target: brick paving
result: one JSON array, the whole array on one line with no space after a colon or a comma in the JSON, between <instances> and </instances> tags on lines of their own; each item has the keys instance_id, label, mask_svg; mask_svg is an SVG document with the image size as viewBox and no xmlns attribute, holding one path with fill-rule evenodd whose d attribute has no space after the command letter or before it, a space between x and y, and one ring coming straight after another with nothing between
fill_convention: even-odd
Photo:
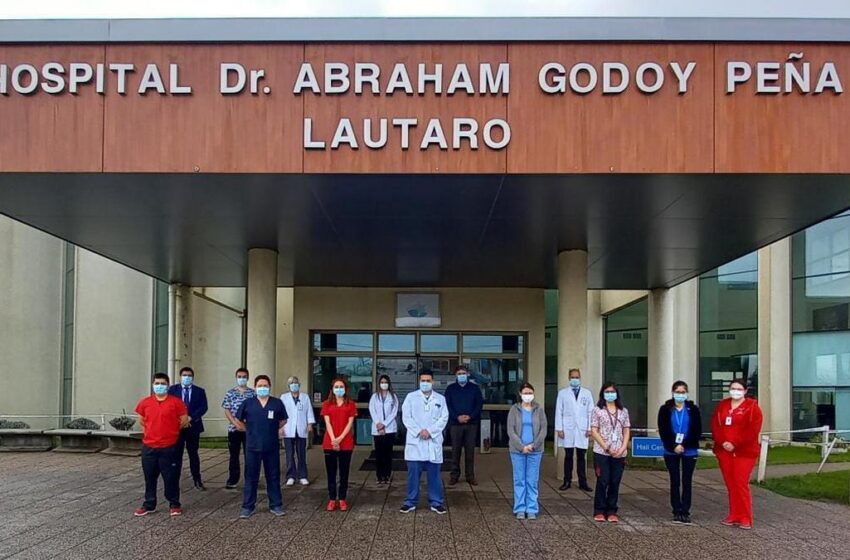
<instances>
[{"instance_id":1,"label":"brick paving","mask_svg":"<svg viewBox=\"0 0 850 560\"><path fill-rule=\"evenodd\" d=\"M717 471L698 471L694 492L693 526L670 525L666 472L626 470L621 495L622 522L617 526L592 522L592 497L574 488L559 494L553 458L546 457L541 485L541 517L534 521L516 521L511 514L512 492L509 459L501 450L477 459L479 486L473 489L465 483L446 490L449 514L441 517L424 507L410 515L397 513L405 494L404 473L397 472L392 487L380 488L373 483L373 473L358 470L367 452L358 450L353 462L350 512L324 512L326 493L320 449L309 451L311 486L284 488L285 518L269 515L262 490L257 514L249 520L237 520L242 492L223 489L227 467L225 450L202 450L207 492L194 490L183 477L183 517L169 518L161 501L158 514L134 519L131 511L141 503L143 484L138 459L100 454L0 453L0 558L28 559L157 558L216 559L239 558L275 559L346 558L407 559L453 558L664 559L850 559L850 507L790 499L754 488L756 527L751 533L718 524L725 512L725 496Z\"/></svg>"}]
</instances>

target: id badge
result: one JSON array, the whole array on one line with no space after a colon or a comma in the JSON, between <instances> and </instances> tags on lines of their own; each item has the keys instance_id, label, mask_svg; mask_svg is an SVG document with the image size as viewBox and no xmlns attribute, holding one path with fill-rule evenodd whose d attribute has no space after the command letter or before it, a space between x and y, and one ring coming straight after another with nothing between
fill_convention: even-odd
<instances>
[{"instance_id":1,"label":"id badge","mask_svg":"<svg viewBox=\"0 0 850 560\"><path fill-rule=\"evenodd\" d=\"M297 409L300 410L298 411L303 410L303 404L300 400L297 404Z\"/></svg>"},{"instance_id":2,"label":"id badge","mask_svg":"<svg viewBox=\"0 0 850 560\"><path fill-rule=\"evenodd\" d=\"M270 410L269 412L268 410L268 414L267 418L270 420L273 420L274 418L274 411Z\"/></svg>"},{"instance_id":3,"label":"id badge","mask_svg":"<svg viewBox=\"0 0 850 560\"><path fill-rule=\"evenodd\" d=\"M676 435L675 442L676 444L680 444L683 443L684 439L684 434L680 433L677 433Z\"/></svg>"},{"instance_id":4,"label":"id badge","mask_svg":"<svg viewBox=\"0 0 850 560\"><path fill-rule=\"evenodd\" d=\"M730 416L726 417L725 424L727 426L731 426L732 424L732 418L733 417Z\"/></svg>"}]
</instances>

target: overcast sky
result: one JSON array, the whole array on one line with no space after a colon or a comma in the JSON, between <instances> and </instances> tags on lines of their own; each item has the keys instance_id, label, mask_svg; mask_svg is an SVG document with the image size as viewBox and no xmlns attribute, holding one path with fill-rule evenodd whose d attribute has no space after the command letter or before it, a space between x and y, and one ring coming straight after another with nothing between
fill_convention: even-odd
<instances>
[{"instance_id":1,"label":"overcast sky","mask_svg":"<svg viewBox=\"0 0 850 560\"><path fill-rule=\"evenodd\" d=\"M703 2L690 0L187 0L0 0L0 18L115 18L198 17L361 17L446 16L557 16L740 17L850 17L850 0L715 0Z\"/></svg>"}]
</instances>

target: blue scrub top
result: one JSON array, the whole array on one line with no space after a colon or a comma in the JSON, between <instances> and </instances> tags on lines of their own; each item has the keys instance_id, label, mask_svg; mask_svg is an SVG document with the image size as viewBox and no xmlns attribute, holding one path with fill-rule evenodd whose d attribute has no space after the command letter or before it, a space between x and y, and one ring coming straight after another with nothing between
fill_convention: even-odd
<instances>
[{"instance_id":1,"label":"blue scrub top","mask_svg":"<svg viewBox=\"0 0 850 560\"><path fill-rule=\"evenodd\" d=\"M528 445L534 442L532 411L522 408L522 423L521 440L523 445Z\"/></svg>"},{"instance_id":2,"label":"blue scrub top","mask_svg":"<svg viewBox=\"0 0 850 560\"><path fill-rule=\"evenodd\" d=\"M690 428L690 415L688 406L684 406L681 411L674 407L672 407L671 414L671 424L674 435L680 433L687 435ZM698 455L698 450L685 448L683 455L687 457L694 457ZM665 449L665 455L676 455L676 453L667 451Z\"/></svg>"},{"instance_id":3,"label":"blue scrub top","mask_svg":"<svg viewBox=\"0 0 850 560\"><path fill-rule=\"evenodd\" d=\"M288 418L284 405L280 399L270 396L264 408L257 397L248 398L240 406L235 417L246 423L246 451L262 452L278 450L280 446L278 432L281 420L287 420Z\"/></svg>"}]
</instances>

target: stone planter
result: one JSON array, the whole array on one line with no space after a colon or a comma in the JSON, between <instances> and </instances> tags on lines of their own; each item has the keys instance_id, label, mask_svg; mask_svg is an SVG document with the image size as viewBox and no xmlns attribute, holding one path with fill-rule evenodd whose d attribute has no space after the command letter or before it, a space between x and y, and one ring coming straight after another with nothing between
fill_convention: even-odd
<instances>
[{"instance_id":1,"label":"stone planter","mask_svg":"<svg viewBox=\"0 0 850 560\"><path fill-rule=\"evenodd\" d=\"M142 432L138 431L105 431L99 433L108 438L108 447L102 451L106 454L128 456L140 456L142 448Z\"/></svg>"},{"instance_id":2,"label":"stone planter","mask_svg":"<svg viewBox=\"0 0 850 560\"><path fill-rule=\"evenodd\" d=\"M107 438L103 436L101 431L66 429L58 429L54 430L46 430L45 434L59 437L60 441L60 445L53 450L57 452L88 453L94 453L99 452L107 447Z\"/></svg>"},{"instance_id":3,"label":"stone planter","mask_svg":"<svg viewBox=\"0 0 850 560\"><path fill-rule=\"evenodd\" d=\"M53 437L44 433L42 430L26 429L4 429L0 431L0 451L14 452L29 451L48 451L53 448L54 444Z\"/></svg>"}]
</instances>

